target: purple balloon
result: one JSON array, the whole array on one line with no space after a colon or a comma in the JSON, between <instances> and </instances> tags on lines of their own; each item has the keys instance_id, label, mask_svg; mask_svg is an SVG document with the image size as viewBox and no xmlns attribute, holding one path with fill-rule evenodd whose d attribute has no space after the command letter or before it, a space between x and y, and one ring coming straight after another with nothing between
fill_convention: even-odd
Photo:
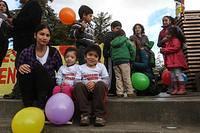
<instances>
[{"instance_id":1,"label":"purple balloon","mask_svg":"<svg viewBox=\"0 0 200 133\"><path fill-rule=\"evenodd\" d=\"M46 104L45 109L45 113L47 117L50 122L55 124L57 125L66 124L72 117L74 113L74 104L71 98L67 95L63 93L58 93L56 94L49 98L49 99Z\"/></svg>"}]
</instances>

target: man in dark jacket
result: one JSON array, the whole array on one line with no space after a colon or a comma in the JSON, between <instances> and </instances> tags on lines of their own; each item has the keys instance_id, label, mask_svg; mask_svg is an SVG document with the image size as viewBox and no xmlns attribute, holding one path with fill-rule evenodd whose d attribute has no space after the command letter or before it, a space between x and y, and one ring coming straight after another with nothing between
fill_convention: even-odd
<instances>
[{"instance_id":1,"label":"man in dark jacket","mask_svg":"<svg viewBox=\"0 0 200 133\"><path fill-rule=\"evenodd\" d=\"M34 33L35 29L41 22L42 14L42 10L38 2L34 0L20 0L20 2L22 5L23 6L19 13L15 19L13 19L13 24L14 28L13 31L13 41L14 49L17 53L15 62L17 62L18 58L20 54L23 49L28 47L32 44L34 43ZM17 82L14 87L12 93L8 94L9 95L4 95L4 98L9 99L21 98L20 97L20 90L18 86L18 82Z\"/></svg>"}]
</instances>

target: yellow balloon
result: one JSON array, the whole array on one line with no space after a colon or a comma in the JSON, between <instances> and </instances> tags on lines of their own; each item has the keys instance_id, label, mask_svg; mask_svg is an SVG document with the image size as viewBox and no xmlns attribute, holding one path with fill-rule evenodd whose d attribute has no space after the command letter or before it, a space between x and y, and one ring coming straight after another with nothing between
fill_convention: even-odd
<instances>
[{"instance_id":1,"label":"yellow balloon","mask_svg":"<svg viewBox=\"0 0 200 133\"><path fill-rule=\"evenodd\" d=\"M11 126L12 128L13 133L41 133L42 130L44 126L45 118L44 113L41 109L34 107L29 107L25 108L16 113L16 114L13 119L12 122Z\"/></svg>"}]
</instances>

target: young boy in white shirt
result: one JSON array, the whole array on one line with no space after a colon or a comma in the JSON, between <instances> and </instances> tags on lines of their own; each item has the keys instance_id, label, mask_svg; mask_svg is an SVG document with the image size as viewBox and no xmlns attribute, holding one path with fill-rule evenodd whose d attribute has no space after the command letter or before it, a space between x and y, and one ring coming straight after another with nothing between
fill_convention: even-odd
<instances>
[{"instance_id":1,"label":"young boy in white shirt","mask_svg":"<svg viewBox=\"0 0 200 133\"><path fill-rule=\"evenodd\" d=\"M90 115L93 114L95 118L95 122L94 125L97 126L103 126L105 125L105 121L104 117L106 113L106 108L105 104L107 95L109 78L108 73L104 64L99 63L99 62L101 55L101 50L99 46L97 45L91 45L86 49L85 53L85 57L86 63L80 66L79 67L76 78L76 83L74 89L74 94L76 103L77 102L78 106L81 116L80 125L83 126L88 126L90 123ZM91 100L91 105L90 103Z\"/></svg>"}]
</instances>

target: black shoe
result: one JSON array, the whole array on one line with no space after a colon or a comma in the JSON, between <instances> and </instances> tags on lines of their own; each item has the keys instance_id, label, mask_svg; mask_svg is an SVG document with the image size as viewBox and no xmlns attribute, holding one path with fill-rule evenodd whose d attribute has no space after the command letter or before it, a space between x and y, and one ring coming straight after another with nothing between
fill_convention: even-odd
<instances>
[{"instance_id":1,"label":"black shoe","mask_svg":"<svg viewBox=\"0 0 200 133\"><path fill-rule=\"evenodd\" d=\"M130 94L127 94L127 97L136 97L136 94L134 93Z\"/></svg>"},{"instance_id":2,"label":"black shoe","mask_svg":"<svg viewBox=\"0 0 200 133\"><path fill-rule=\"evenodd\" d=\"M2 97L5 99L20 99L23 98L19 95L13 94L15 93L9 93L11 94L6 94Z\"/></svg>"},{"instance_id":3,"label":"black shoe","mask_svg":"<svg viewBox=\"0 0 200 133\"><path fill-rule=\"evenodd\" d=\"M108 93L109 98L110 97L114 97L118 95L115 93Z\"/></svg>"},{"instance_id":4,"label":"black shoe","mask_svg":"<svg viewBox=\"0 0 200 133\"><path fill-rule=\"evenodd\" d=\"M85 116L81 115L80 126L89 126L90 122L89 116Z\"/></svg>"},{"instance_id":5,"label":"black shoe","mask_svg":"<svg viewBox=\"0 0 200 133\"><path fill-rule=\"evenodd\" d=\"M104 118L100 117L96 117L95 121L94 126L96 126L100 127L105 126L106 121L105 120Z\"/></svg>"},{"instance_id":6,"label":"black shoe","mask_svg":"<svg viewBox=\"0 0 200 133\"><path fill-rule=\"evenodd\" d=\"M166 93L169 94L171 94L173 90L174 89L168 88L167 89Z\"/></svg>"},{"instance_id":7,"label":"black shoe","mask_svg":"<svg viewBox=\"0 0 200 133\"><path fill-rule=\"evenodd\" d=\"M117 94L117 97L120 98L124 97L124 94Z\"/></svg>"}]
</instances>

